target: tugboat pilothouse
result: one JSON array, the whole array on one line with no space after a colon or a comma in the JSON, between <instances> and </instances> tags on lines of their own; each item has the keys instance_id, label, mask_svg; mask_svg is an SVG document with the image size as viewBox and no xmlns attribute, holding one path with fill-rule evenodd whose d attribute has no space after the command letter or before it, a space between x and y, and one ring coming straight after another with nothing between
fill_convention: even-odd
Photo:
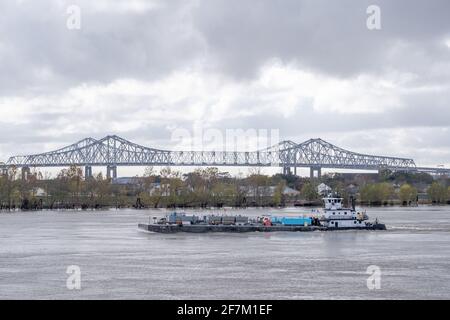
<instances>
[{"instance_id":1,"label":"tugboat pilothouse","mask_svg":"<svg viewBox=\"0 0 450 320\"><path fill-rule=\"evenodd\" d=\"M367 221L369 218L365 212L356 212L354 204L354 199L351 200L352 204L352 208L343 208L343 198L338 197L330 194L327 198L323 198L324 204L324 209L323 214L320 218L320 221L323 226L332 229L338 229L362 228L366 229L368 228L372 228L376 225L378 225L378 220L373 224Z\"/></svg>"}]
</instances>

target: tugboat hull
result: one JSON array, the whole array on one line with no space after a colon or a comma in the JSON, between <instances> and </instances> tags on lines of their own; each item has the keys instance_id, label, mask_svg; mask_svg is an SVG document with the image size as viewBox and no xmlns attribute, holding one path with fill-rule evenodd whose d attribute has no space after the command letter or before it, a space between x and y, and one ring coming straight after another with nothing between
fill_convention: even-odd
<instances>
[{"instance_id":1,"label":"tugboat hull","mask_svg":"<svg viewBox=\"0 0 450 320\"><path fill-rule=\"evenodd\" d=\"M325 229L329 231L344 230L387 230L385 224L381 224L377 223L379 224L366 225L368 226L360 227L326 227Z\"/></svg>"}]
</instances>

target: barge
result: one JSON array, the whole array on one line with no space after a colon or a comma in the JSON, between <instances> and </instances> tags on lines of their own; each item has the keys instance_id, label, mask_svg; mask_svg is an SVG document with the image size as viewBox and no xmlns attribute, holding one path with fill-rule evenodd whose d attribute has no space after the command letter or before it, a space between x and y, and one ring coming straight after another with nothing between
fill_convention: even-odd
<instances>
[{"instance_id":1,"label":"barge","mask_svg":"<svg viewBox=\"0 0 450 320\"><path fill-rule=\"evenodd\" d=\"M185 232L194 233L219 232L230 232L234 233L253 232L264 232L287 231L304 231L325 230L328 228L317 226L275 226L266 226L258 224L238 225L220 225L198 224L188 225L178 224L139 224L139 228L150 232L167 233Z\"/></svg>"},{"instance_id":2,"label":"barge","mask_svg":"<svg viewBox=\"0 0 450 320\"><path fill-rule=\"evenodd\" d=\"M154 222L146 224L142 223L138 225L139 228L149 232L168 233L186 232L193 233L220 232L231 232L235 233L252 232L282 232L315 231L350 230L358 229L361 230L386 230L386 226L378 222L378 218L373 222L368 222L369 218L365 212L355 210L354 201L352 198L352 208L344 208L342 198L330 195L324 199L324 210L307 215L292 217L294 216L264 216L251 219L244 216L225 216L213 215L200 217L193 215L182 214L174 212L164 218L160 219L154 218Z\"/></svg>"}]
</instances>

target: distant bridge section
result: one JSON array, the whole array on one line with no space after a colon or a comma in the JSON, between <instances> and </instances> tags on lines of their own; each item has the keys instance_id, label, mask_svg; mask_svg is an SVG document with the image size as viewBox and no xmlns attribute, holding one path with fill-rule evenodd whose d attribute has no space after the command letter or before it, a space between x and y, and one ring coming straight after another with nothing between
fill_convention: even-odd
<instances>
[{"instance_id":1,"label":"distant bridge section","mask_svg":"<svg viewBox=\"0 0 450 320\"><path fill-rule=\"evenodd\" d=\"M0 165L5 170L9 167L13 166L22 168L22 172L25 176L32 167L59 167L75 165L85 167L85 177L92 176L92 166L107 166L107 177L117 178L117 166L229 166L252 167L282 167L285 174L296 172L298 167L309 167L312 178L316 171L319 178L322 168L370 170L379 170L386 169L397 171L427 172L433 174L450 174L450 169L417 167L413 159L369 155L353 152L340 148L321 139L311 139L299 144L289 141L285 141L266 149L251 152L235 151L171 151L145 147L113 135L98 140L91 138L84 139L76 143L57 150L39 154L10 157L6 164Z\"/></svg>"}]
</instances>

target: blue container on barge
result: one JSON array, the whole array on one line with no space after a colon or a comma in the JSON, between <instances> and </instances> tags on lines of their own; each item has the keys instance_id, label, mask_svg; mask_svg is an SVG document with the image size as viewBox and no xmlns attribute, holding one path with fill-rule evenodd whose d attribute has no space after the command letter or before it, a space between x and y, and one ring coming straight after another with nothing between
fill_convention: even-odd
<instances>
[{"instance_id":1,"label":"blue container on barge","mask_svg":"<svg viewBox=\"0 0 450 320\"><path fill-rule=\"evenodd\" d=\"M278 224L290 226L308 226L312 225L312 218L310 217L271 217L271 221L274 225Z\"/></svg>"}]
</instances>

